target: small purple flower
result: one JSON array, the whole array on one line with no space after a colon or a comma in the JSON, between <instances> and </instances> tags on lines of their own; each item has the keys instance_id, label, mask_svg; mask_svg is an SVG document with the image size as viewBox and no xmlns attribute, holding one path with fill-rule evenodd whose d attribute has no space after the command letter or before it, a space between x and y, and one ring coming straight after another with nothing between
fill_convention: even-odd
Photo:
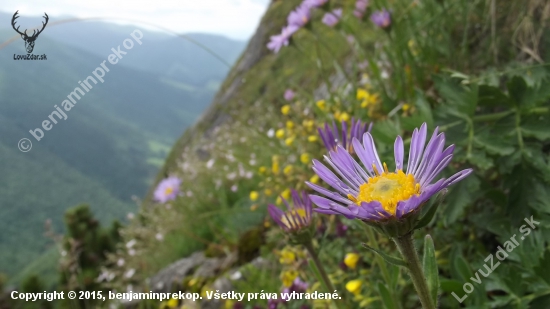
<instances>
[{"instance_id":1,"label":"small purple flower","mask_svg":"<svg viewBox=\"0 0 550 309\"><path fill-rule=\"evenodd\" d=\"M355 5L355 9L360 12L364 13L366 10L369 4L369 0L357 0Z\"/></svg>"},{"instance_id":2,"label":"small purple flower","mask_svg":"<svg viewBox=\"0 0 550 309\"><path fill-rule=\"evenodd\" d=\"M326 12L321 21L325 24L331 27L334 27L339 21L342 16L342 14L343 10L341 8L337 9L336 9L331 12Z\"/></svg>"},{"instance_id":3,"label":"small purple flower","mask_svg":"<svg viewBox=\"0 0 550 309\"><path fill-rule=\"evenodd\" d=\"M287 209L286 213L274 205L268 205L268 211L273 220L284 230L287 232L297 232L310 226L311 222L312 206L311 200L304 191L301 195L293 189L291 192L293 206L291 207L287 201L283 197L282 199Z\"/></svg>"},{"instance_id":4,"label":"small purple flower","mask_svg":"<svg viewBox=\"0 0 550 309\"><path fill-rule=\"evenodd\" d=\"M337 127L334 121L331 128L327 123L324 128L319 128L318 131L325 146L329 151L337 149L337 146L341 146L345 149L352 153L353 151L351 142L353 138L359 138L366 132L370 132L372 126L372 122L367 129L367 124L360 121L352 119L351 124L351 128L348 133L347 123L343 121L341 123L342 131L340 136L340 134Z\"/></svg>"},{"instance_id":5,"label":"small purple flower","mask_svg":"<svg viewBox=\"0 0 550 309\"><path fill-rule=\"evenodd\" d=\"M304 0L302 3L302 5L307 7L311 9L312 8L318 8L322 6L328 2L328 0Z\"/></svg>"},{"instance_id":6,"label":"small purple flower","mask_svg":"<svg viewBox=\"0 0 550 309\"><path fill-rule=\"evenodd\" d=\"M310 9L308 6L304 5L299 5L295 10L290 13L287 19L288 25L291 26L295 26L299 28L303 27L309 22L310 18Z\"/></svg>"},{"instance_id":7,"label":"small purple flower","mask_svg":"<svg viewBox=\"0 0 550 309\"><path fill-rule=\"evenodd\" d=\"M287 89L284 94L284 99L287 101L292 101L295 96L295 92L291 89Z\"/></svg>"},{"instance_id":8,"label":"small purple flower","mask_svg":"<svg viewBox=\"0 0 550 309\"><path fill-rule=\"evenodd\" d=\"M384 29L389 27L391 24L391 15L389 11L385 9L381 10L383 11L378 11L374 12L371 16L371 20L375 25Z\"/></svg>"},{"instance_id":9,"label":"small purple flower","mask_svg":"<svg viewBox=\"0 0 550 309\"><path fill-rule=\"evenodd\" d=\"M154 196L155 200L162 203L166 203L168 201L176 199L177 196L180 190L181 181L182 180L174 176L172 176L162 180L158 185L154 192Z\"/></svg>"},{"instance_id":10,"label":"small purple flower","mask_svg":"<svg viewBox=\"0 0 550 309\"><path fill-rule=\"evenodd\" d=\"M288 26L283 28L281 34L273 36L271 36L270 41L267 45L267 48L272 51L276 53L284 46L288 46L289 42L289 40L294 33L299 29L297 26L290 25Z\"/></svg>"},{"instance_id":11,"label":"small purple flower","mask_svg":"<svg viewBox=\"0 0 550 309\"><path fill-rule=\"evenodd\" d=\"M307 282L302 281L298 276L293 282L290 288L289 289L289 293L291 293L295 291L297 293L305 293L307 290L308 286L309 286Z\"/></svg>"},{"instance_id":12,"label":"small purple flower","mask_svg":"<svg viewBox=\"0 0 550 309\"><path fill-rule=\"evenodd\" d=\"M373 138L369 133L365 133L362 138L362 142L357 138L353 138L351 143L363 167L351 155L346 149L339 146L325 158L336 174L318 160L313 160L313 169L321 179L332 187L334 192L323 187L307 182L308 186L325 197L310 195L311 199L318 207L315 211L326 214L338 214L343 215L349 219L358 219L371 222L377 222L386 221L393 218L401 219L408 214L416 211L432 197L442 190L463 179L471 173L473 169L466 169L459 172L446 179L444 178L432 183L439 173L450 163L453 156L454 144L444 149L445 137L444 133L439 133L437 127L426 145L427 126L425 122L419 129L415 129L412 135L407 168L404 173L404 147L402 138L397 136L394 146L394 151L396 168L394 173L389 171L386 164L382 164L377 153Z\"/></svg>"},{"instance_id":13,"label":"small purple flower","mask_svg":"<svg viewBox=\"0 0 550 309\"><path fill-rule=\"evenodd\" d=\"M269 299L267 304L267 308L270 309L277 309L278 305L278 301L274 299Z\"/></svg>"},{"instance_id":14,"label":"small purple flower","mask_svg":"<svg viewBox=\"0 0 550 309\"><path fill-rule=\"evenodd\" d=\"M364 15L369 4L369 0L357 0L355 6L354 14L357 18L362 19Z\"/></svg>"}]
</instances>

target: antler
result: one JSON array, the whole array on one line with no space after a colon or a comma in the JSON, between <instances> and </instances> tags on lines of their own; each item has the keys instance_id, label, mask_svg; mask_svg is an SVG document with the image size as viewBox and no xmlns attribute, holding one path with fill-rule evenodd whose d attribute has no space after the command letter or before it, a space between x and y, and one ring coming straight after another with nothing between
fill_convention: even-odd
<instances>
[{"instance_id":1,"label":"antler","mask_svg":"<svg viewBox=\"0 0 550 309\"><path fill-rule=\"evenodd\" d=\"M23 33L18 30L19 29L19 25L16 29L15 24L16 24L15 20L20 17L18 15L17 17L18 11L18 9L14 14L12 18L12 19L11 23L14 30L21 35L26 35L26 31L25 29L25 33Z\"/></svg>"},{"instance_id":2,"label":"antler","mask_svg":"<svg viewBox=\"0 0 550 309\"><path fill-rule=\"evenodd\" d=\"M42 17L45 18L45 22L46 23L42 22L43 26L42 29L40 29L35 35L36 30L33 30L33 35L30 37L35 38L43 31L47 24L49 20L48 14L44 13L46 15Z\"/></svg>"}]
</instances>

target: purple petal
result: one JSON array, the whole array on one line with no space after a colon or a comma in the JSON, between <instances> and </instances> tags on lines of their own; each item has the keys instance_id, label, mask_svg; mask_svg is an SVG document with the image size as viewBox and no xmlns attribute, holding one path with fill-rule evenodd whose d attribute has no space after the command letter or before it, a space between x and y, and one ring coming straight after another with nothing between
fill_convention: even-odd
<instances>
[{"instance_id":1,"label":"purple petal","mask_svg":"<svg viewBox=\"0 0 550 309\"><path fill-rule=\"evenodd\" d=\"M420 162L426 141L427 127L426 123L423 123L420 130L415 129L412 136L407 169L407 174L414 174Z\"/></svg>"},{"instance_id":2,"label":"purple petal","mask_svg":"<svg viewBox=\"0 0 550 309\"><path fill-rule=\"evenodd\" d=\"M395 158L396 170L402 170L403 168L404 147L403 142L401 136L398 136L394 144L394 154Z\"/></svg>"}]
</instances>

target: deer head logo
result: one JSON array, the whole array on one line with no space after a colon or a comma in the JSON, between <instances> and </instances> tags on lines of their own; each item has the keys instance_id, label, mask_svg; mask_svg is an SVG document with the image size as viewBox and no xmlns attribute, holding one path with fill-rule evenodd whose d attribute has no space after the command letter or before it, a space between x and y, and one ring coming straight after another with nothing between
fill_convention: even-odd
<instances>
[{"instance_id":1,"label":"deer head logo","mask_svg":"<svg viewBox=\"0 0 550 309\"><path fill-rule=\"evenodd\" d=\"M27 35L27 31L26 29L23 33L19 31L19 27L18 25L16 29L16 22L15 20L20 17L18 15L17 17L18 11L16 11L12 18L12 19L11 23L14 30L21 35L22 38L25 42L25 47L27 51L27 53L31 54L34 48L35 41L40 33L43 31L47 24L49 19L48 14L44 13L45 22L42 22L43 26L37 33L37 29L33 30L33 34L31 36Z\"/></svg>"}]
</instances>

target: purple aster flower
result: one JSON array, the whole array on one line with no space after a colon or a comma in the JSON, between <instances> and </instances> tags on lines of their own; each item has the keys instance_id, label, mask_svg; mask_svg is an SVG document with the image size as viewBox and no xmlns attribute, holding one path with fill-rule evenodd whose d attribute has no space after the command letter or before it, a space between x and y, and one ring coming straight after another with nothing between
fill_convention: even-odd
<instances>
[{"instance_id":1,"label":"purple aster flower","mask_svg":"<svg viewBox=\"0 0 550 309\"><path fill-rule=\"evenodd\" d=\"M389 27L391 23L391 15L389 11L385 9L381 10L383 11L378 11L374 12L371 16L371 20L375 25L384 29Z\"/></svg>"},{"instance_id":2,"label":"purple aster flower","mask_svg":"<svg viewBox=\"0 0 550 309\"><path fill-rule=\"evenodd\" d=\"M301 195L293 189L291 193L293 205L292 208L287 201L283 197L282 199L286 206L287 210L286 213L274 205L268 205L268 211L273 220L284 230L287 232L297 232L309 227L311 223L312 205L311 201L307 194L303 191Z\"/></svg>"},{"instance_id":3,"label":"purple aster flower","mask_svg":"<svg viewBox=\"0 0 550 309\"><path fill-rule=\"evenodd\" d=\"M336 9L331 12L326 12L321 21L325 24L331 27L334 27L339 21L342 16L342 14L343 10L341 8L337 9Z\"/></svg>"},{"instance_id":4,"label":"purple aster flower","mask_svg":"<svg viewBox=\"0 0 550 309\"><path fill-rule=\"evenodd\" d=\"M174 176L172 176L162 180L158 185L154 192L154 199L159 202L164 203L168 201L176 199L179 192L181 183L181 179Z\"/></svg>"},{"instance_id":5,"label":"purple aster flower","mask_svg":"<svg viewBox=\"0 0 550 309\"><path fill-rule=\"evenodd\" d=\"M302 5L307 7L311 9L312 8L318 8L324 5L329 1L327 0L304 0L302 3Z\"/></svg>"},{"instance_id":6,"label":"purple aster flower","mask_svg":"<svg viewBox=\"0 0 550 309\"><path fill-rule=\"evenodd\" d=\"M284 94L284 99L287 101L292 101L295 96L295 92L293 90L289 89L287 89Z\"/></svg>"},{"instance_id":7,"label":"purple aster flower","mask_svg":"<svg viewBox=\"0 0 550 309\"><path fill-rule=\"evenodd\" d=\"M299 27L291 25L288 26L283 28L281 34L273 36L271 36L270 41L267 45L267 48L272 51L276 53L284 46L288 46L289 42L289 40L294 33L299 29Z\"/></svg>"},{"instance_id":8,"label":"purple aster flower","mask_svg":"<svg viewBox=\"0 0 550 309\"><path fill-rule=\"evenodd\" d=\"M289 26L296 26L299 28L303 27L309 22L310 18L310 7L307 6L302 4L289 14L287 21Z\"/></svg>"},{"instance_id":9,"label":"purple aster flower","mask_svg":"<svg viewBox=\"0 0 550 309\"><path fill-rule=\"evenodd\" d=\"M354 159L346 149L339 146L325 158L336 174L316 159L313 163L313 169L321 179L331 186L336 191L331 191L325 188L308 182L308 186L325 197L310 195L312 202L319 206L315 211L326 214L340 214L350 219L359 219L368 222L384 222L392 218L400 219L404 216L417 210L434 195L451 185L461 180L471 173L473 169L466 169L459 172L446 179L440 179L434 183L432 182L436 177L451 161L454 149L454 144L444 149L445 137L444 133L438 133L437 127L426 145L427 126L425 122L420 128L415 129L412 136L407 168L404 173L404 149L402 137L397 136L394 146L395 161L396 167L395 172L390 172L385 164L380 162L372 136L368 132L363 135L362 142L357 138L353 138L352 145L363 167Z\"/></svg>"},{"instance_id":10,"label":"purple aster flower","mask_svg":"<svg viewBox=\"0 0 550 309\"><path fill-rule=\"evenodd\" d=\"M367 124L360 121L352 119L351 122L351 128L348 133L347 123L343 121L341 123L342 131L340 136L340 134L337 127L334 121L331 128L327 123L324 128L319 128L318 131L325 146L329 151L336 150L337 146L341 146L345 149L352 153L354 152L352 146L351 141L355 138L359 139L366 132L370 132L372 126L372 122L367 129Z\"/></svg>"}]
</instances>

